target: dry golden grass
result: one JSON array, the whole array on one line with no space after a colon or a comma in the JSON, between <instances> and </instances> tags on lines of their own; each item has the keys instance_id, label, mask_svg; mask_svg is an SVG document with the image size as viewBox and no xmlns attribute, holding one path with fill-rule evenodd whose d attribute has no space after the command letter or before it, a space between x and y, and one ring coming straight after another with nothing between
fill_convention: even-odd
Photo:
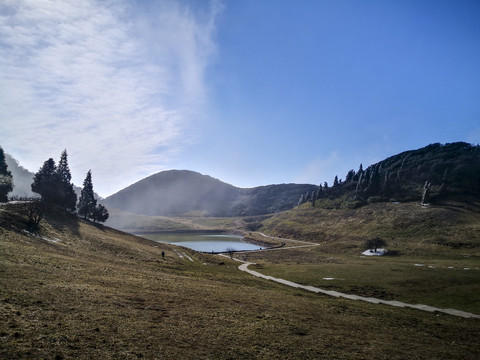
<instances>
[{"instance_id":1,"label":"dry golden grass","mask_svg":"<svg viewBox=\"0 0 480 360\"><path fill-rule=\"evenodd\" d=\"M475 205L456 204L424 207L417 203L377 203L357 209L319 209L307 204L293 210L276 215L265 221L264 231L278 236L309 240L320 245L309 249L302 248L278 252L267 252L250 256L250 261L260 262L264 267L264 273L300 283L358 295L378 297L447 308L454 308L480 314L480 213ZM387 241L388 257L361 257L366 239L380 237ZM327 281L322 278L336 278Z\"/></svg>"},{"instance_id":2,"label":"dry golden grass","mask_svg":"<svg viewBox=\"0 0 480 360\"><path fill-rule=\"evenodd\" d=\"M422 207L417 203L376 203L356 209L326 209L314 208L309 204L276 215L265 221L261 231L278 236L289 238L319 242L325 245L325 251L336 254L340 252L349 253L362 249L365 240L374 237L380 237L388 243L389 247L401 249L404 254L438 257L447 257L460 253L465 254L480 255L480 211L478 206L438 206Z\"/></svg>"},{"instance_id":3,"label":"dry golden grass","mask_svg":"<svg viewBox=\"0 0 480 360\"><path fill-rule=\"evenodd\" d=\"M154 243L101 226L95 226L68 215L49 217L40 230L43 239L22 232L24 220L14 207L0 207L0 358L5 359L138 359L383 359L477 359L480 355L478 340L480 324L477 320L335 299L292 289L251 277L237 270L237 264L224 258L188 252L196 262L178 258L172 247ZM166 252L165 261L160 257L161 250Z\"/></svg>"}]
</instances>

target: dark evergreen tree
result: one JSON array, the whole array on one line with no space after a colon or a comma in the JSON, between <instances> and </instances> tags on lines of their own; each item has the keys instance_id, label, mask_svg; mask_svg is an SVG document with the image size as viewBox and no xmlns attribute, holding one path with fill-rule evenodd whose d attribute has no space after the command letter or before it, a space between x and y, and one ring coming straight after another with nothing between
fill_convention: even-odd
<instances>
[{"instance_id":1,"label":"dark evergreen tree","mask_svg":"<svg viewBox=\"0 0 480 360\"><path fill-rule=\"evenodd\" d=\"M334 187L339 185L339 183L338 176L335 176L333 183L333 185Z\"/></svg>"},{"instance_id":2,"label":"dark evergreen tree","mask_svg":"<svg viewBox=\"0 0 480 360\"><path fill-rule=\"evenodd\" d=\"M31 186L32 191L38 193L41 197L44 202L51 204L55 204L60 203L59 198L58 186L60 182L60 179L57 173L57 168L54 160L52 158L48 159L34 176L33 182Z\"/></svg>"},{"instance_id":3,"label":"dark evergreen tree","mask_svg":"<svg viewBox=\"0 0 480 360\"><path fill-rule=\"evenodd\" d=\"M0 147L0 202L7 202L8 198L7 194L13 190L13 182L12 175L7 166L4 152L2 147Z\"/></svg>"},{"instance_id":4,"label":"dark evergreen tree","mask_svg":"<svg viewBox=\"0 0 480 360\"><path fill-rule=\"evenodd\" d=\"M108 219L109 215L108 211L102 204L98 204L100 205L97 205L94 212L93 221L96 222L104 222Z\"/></svg>"},{"instance_id":5,"label":"dark evergreen tree","mask_svg":"<svg viewBox=\"0 0 480 360\"><path fill-rule=\"evenodd\" d=\"M68 155L66 149L62 152L61 156L57 169L57 173L58 173L60 177L62 182L66 183L70 183L71 179L71 175L70 170L68 164Z\"/></svg>"},{"instance_id":6,"label":"dark evergreen tree","mask_svg":"<svg viewBox=\"0 0 480 360\"><path fill-rule=\"evenodd\" d=\"M359 169L356 174L355 174L353 179L354 181L358 181L361 176L363 173L364 172L362 162L359 167Z\"/></svg>"},{"instance_id":7,"label":"dark evergreen tree","mask_svg":"<svg viewBox=\"0 0 480 360\"><path fill-rule=\"evenodd\" d=\"M91 170L89 170L83 183L83 187L81 193L78 205L78 213L86 219L89 218L94 218L95 214L96 206L97 202L94 196L92 180L91 175Z\"/></svg>"},{"instance_id":8,"label":"dark evergreen tree","mask_svg":"<svg viewBox=\"0 0 480 360\"><path fill-rule=\"evenodd\" d=\"M346 182L351 181L353 180L356 174L354 170L352 169L350 170L349 170L346 176L345 180Z\"/></svg>"},{"instance_id":9,"label":"dark evergreen tree","mask_svg":"<svg viewBox=\"0 0 480 360\"><path fill-rule=\"evenodd\" d=\"M70 170L68 164L68 158L67 151L65 150L61 153L61 157L56 172L58 176L59 182L58 190L59 194L59 199L62 206L71 211L73 211L76 209L77 197L71 182L71 175Z\"/></svg>"}]
</instances>

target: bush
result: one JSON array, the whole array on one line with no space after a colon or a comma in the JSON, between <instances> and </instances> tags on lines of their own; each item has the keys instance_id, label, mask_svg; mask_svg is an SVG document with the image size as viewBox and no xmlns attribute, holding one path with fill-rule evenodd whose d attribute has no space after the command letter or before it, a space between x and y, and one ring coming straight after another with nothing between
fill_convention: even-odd
<instances>
[{"instance_id":1,"label":"bush","mask_svg":"<svg viewBox=\"0 0 480 360\"><path fill-rule=\"evenodd\" d=\"M35 233L38 233L40 221L43 219L48 208L48 204L44 201L38 198L31 201L28 205L26 209L26 215L29 221L27 222L29 230Z\"/></svg>"},{"instance_id":2,"label":"bush","mask_svg":"<svg viewBox=\"0 0 480 360\"><path fill-rule=\"evenodd\" d=\"M366 249L374 249L375 253L379 247L387 245L386 244L386 243L383 239L376 237L377 238L373 238L366 241L365 244Z\"/></svg>"}]
</instances>

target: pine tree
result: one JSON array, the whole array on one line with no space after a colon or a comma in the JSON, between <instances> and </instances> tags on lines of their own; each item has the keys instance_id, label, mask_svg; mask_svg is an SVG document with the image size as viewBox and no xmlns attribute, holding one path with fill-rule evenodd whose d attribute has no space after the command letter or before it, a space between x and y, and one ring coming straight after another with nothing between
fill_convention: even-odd
<instances>
[{"instance_id":1,"label":"pine tree","mask_svg":"<svg viewBox=\"0 0 480 360\"><path fill-rule=\"evenodd\" d=\"M0 202L7 202L8 198L7 194L13 190L13 182L12 175L7 166L4 152L2 147L0 147Z\"/></svg>"},{"instance_id":2,"label":"pine tree","mask_svg":"<svg viewBox=\"0 0 480 360\"><path fill-rule=\"evenodd\" d=\"M362 176L362 175L364 172L362 163L361 163L357 172L354 174L353 179L355 181L359 181L359 180Z\"/></svg>"},{"instance_id":3,"label":"pine tree","mask_svg":"<svg viewBox=\"0 0 480 360\"><path fill-rule=\"evenodd\" d=\"M71 211L75 211L77 200L77 196L74 190L73 185L71 182L71 175L70 170L68 164L68 155L66 150L64 150L61 155L61 156L56 172L58 176L59 180L59 184L58 188L59 194L59 199L62 206Z\"/></svg>"},{"instance_id":4,"label":"pine tree","mask_svg":"<svg viewBox=\"0 0 480 360\"><path fill-rule=\"evenodd\" d=\"M71 175L70 170L68 164L68 155L66 149L62 152L61 156L57 169L57 173L60 175L61 181L65 183L69 183L71 180Z\"/></svg>"},{"instance_id":5,"label":"pine tree","mask_svg":"<svg viewBox=\"0 0 480 360\"><path fill-rule=\"evenodd\" d=\"M109 215L108 211L102 204L98 204L95 209L93 219L94 222L104 222L108 219Z\"/></svg>"},{"instance_id":6,"label":"pine tree","mask_svg":"<svg viewBox=\"0 0 480 360\"><path fill-rule=\"evenodd\" d=\"M91 170L89 170L83 183L83 187L81 193L78 205L78 213L86 219L89 218L94 218L95 211L96 207L96 200L94 196L92 180L91 175Z\"/></svg>"},{"instance_id":7,"label":"pine tree","mask_svg":"<svg viewBox=\"0 0 480 360\"><path fill-rule=\"evenodd\" d=\"M34 180L31 186L32 191L38 193L41 197L43 201L50 204L59 203L59 199L58 186L60 182L59 177L57 173L57 168L54 160L51 158L48 159L34 176Z\"/></svg>"},{"instance_id":8,"label":"pine tree","mask_svg":"<svg viewBox=\"0 0 480 360\"><path fill-rule=\"evenodd\" d=\"M354 178L356 174L354 170L352 169L350 170L349 170L346 176L345 180L346 182L354 180Z\"/></svg>"},{"instance_id":9,"label":"pine tree","mask_svg":"<svg viewBox=\"0 0 480 360\"><path fill-rule=\"evenodd\" d=\"M338 176L335 176L333 183L333 185L334 187L339 185L339 183Z\"/></svg>"}]
</instances>

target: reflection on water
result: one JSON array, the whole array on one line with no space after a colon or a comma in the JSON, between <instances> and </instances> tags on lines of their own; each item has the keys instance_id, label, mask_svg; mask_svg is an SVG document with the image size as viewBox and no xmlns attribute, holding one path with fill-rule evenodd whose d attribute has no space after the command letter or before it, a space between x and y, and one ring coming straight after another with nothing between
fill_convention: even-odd
<instances>
[{"instance_id":1,"label":"reflection on water","mask_svg":"<svg viewBox=\"0 0 480 360\"><path fill-rule=\"evenodd\" d=\"M224 252L231 248L236 251L255 250L263 249L260 246L248 243L244 241L242 236L227 234L213 234L205 233L201 234L197 233L177 233L173 234L157 233L152 233L148 234L144 234L138 235L145 238L162 243L168 243L187 247L200 252Z\"/></svg>"}]
</instances>

